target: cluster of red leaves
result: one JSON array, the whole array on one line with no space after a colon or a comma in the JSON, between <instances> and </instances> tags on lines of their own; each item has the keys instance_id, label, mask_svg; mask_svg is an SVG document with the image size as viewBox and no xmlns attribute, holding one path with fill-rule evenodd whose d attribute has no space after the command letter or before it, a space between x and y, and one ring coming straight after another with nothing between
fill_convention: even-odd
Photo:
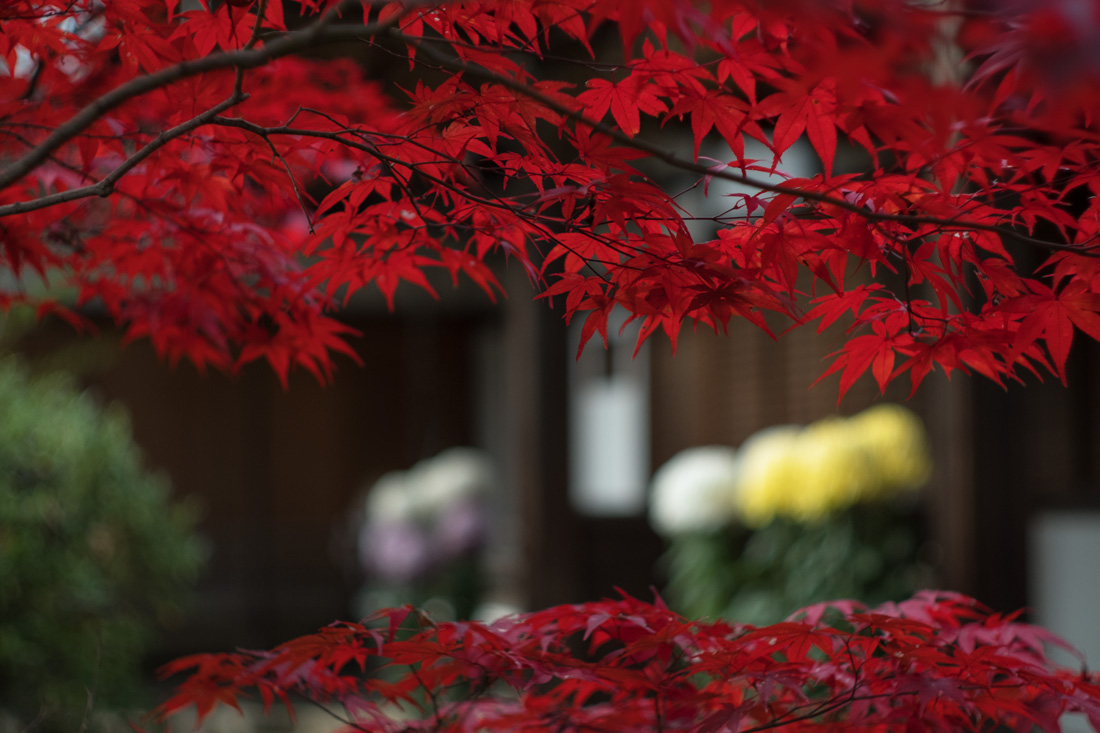
<instances>
[{"instance_id":1,"label":"cluster of red leaves","mask_svg":"<svg viewBox=\"0 0 1100 733\"><path fill-rule=\"evenodd\" d=\"M194 704L200 721L219 704L235 706L247 690L257 690L267 708L280 699L290 708L294 694L326 705L350 726L372 731L530 731L563 730L638 731L883 730L934 731L1059 729L1059 718L1066 712L1084 713L1095 727L1100 725L1100 679L1095 675L1056 668L1044 655L1044 643L1064 644L1043 630L985 610L964 596L926 591L907 601L868 610L850 602L809 607L783 623L761 627L687 621L661 606L630 599L563 606L485 624L474 622L435 623L411 608L385 611L362 623L338 623L265 652L197 655L167 665L164 674L188 674L174 695L157 710L161 719Z\"/></svg>"},{"instance_id":2,"label":"cluster of red leaves","mask_svg":"<svg viewBox=\"0 0 1100 733\"><path fill-rule=\"evenodd\" d=\"M642 339L661 329L674 341L685 321L723 328L732 316L767 327L767 311L799 323L846 321L852 335L828 371L840 371L840 393L869 370L881 386L907 372L915 388L933 368L978 372L1000 383L1026 370L1063 375L1075 331L1100 339L1100 272L1095 255L1100 211L1097 63L1100 3L920 3L901 0L528 0L483 0L373 3L369 0L257 0L253 3L204 1L183 13L177 0L9 0L0 13L0 264L17 276L0 299L56 307L22 282L29 271L101 307L168 356L226 368L261 357L281 374L297 364L325 377L349 330L330 315L334 305L373 285L391 301L401 280L432 291L429 269L469 277L492 297L500 289L490 264L501 255L517 262L573 317L584 317L584 341L605 329L616 305L642 321ZM668 172L692 175L698 189L724 178L756 192L731 196L728 209L688 231L693 214L660 184ZM312 53L336 43L410 65L422 80L402 89L369 80L370 68ZM821 174L769 184L783 155L803 137L820 158ZM767 160L746 159L745 136L767 146ZM700 156L719 141L730 151L721 161Z\"/></svg>"}]
</instances>

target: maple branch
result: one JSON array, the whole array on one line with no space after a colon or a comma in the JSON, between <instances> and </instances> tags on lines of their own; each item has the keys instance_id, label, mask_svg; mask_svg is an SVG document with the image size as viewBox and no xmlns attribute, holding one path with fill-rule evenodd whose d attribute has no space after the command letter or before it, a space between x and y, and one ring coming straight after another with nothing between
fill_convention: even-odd
<instances>
[{"instance_id":1,"label":"maple branch","mask_svg":"<svg viewBox=\"0 0 1100 733\"><path fill-rule=\"evenodd\" d=\"M565 226L568 230L580 232L611 246L617 247L618 243L584 227L579 227L566 220L553 219L544 215L527 213L531 205L517 205L486 190L486 196L480 196L470 191L460 189L447 181L418 169L416 165L383 153L376 145L368 141L360 142L348 139L344 134L353 135L362 139L367 133L350 130L339 132L286 127L266 127L239 118L219 117L211 121L215 124L243 129L265 138L271 135L284 135L321 138L334 141L353 149L365 152L376 158L391 171L391 176L407 195L412 206L418 207L416 200L393 171L395 166L407 167L427 181L442 187L471 202L503 210L521 217L529 223L539 228L546 237L553 237L552 233L542 222L547 221Z\"/></svg>"},{"instance_id":2,"label":"maple branch","mask_svg":"<svg viewBox=\"0 0 1100 733\"><path fill-rule=\"evenodd\" d=\"M190 132L199 127L209 123L221 113L247 99L247 95L234 94L227 99L193 118L159 134L152 140L109 173L97 183L44 196L33 200L0 206L0 217L21 214L88 197L107 197L113 193L115 183L127 173L167 143Z\"/></svg>"},{"instance_id":3,"label":"maple branch","mask_svg":"<svg viewBox=\"0 0 1100 733\"><path fill-rule=\"evenodd\" d=\"M156 72L132 79L95 99L59 126L31 151L0 172L0 190L5 189L26 176L47 160L50 154L91 125L109 111L128 100L192 76L212 71L231 68L257 68L278 58L296 53L319 44L342 38L359 38L364 34L376 34L385 31L398 22L400 13L386 20L358 27L330 28L331 23L344 11L359 4L359 0L342 0L312 24L299 31L293 31L266 44L262 47L220 52L198 59L184 61Z\"/></svg>"},{"instance_id":4,"label":"maple branch","mask_svg":"<svg viewBox=\"0 0 1100 733\"><path fill-rule=\"evenodd\" d=\"M531 211L533 204L523 204L498 195L479 182L485 193L481 195L460 188L445 180L419 169L416 164L385 154L370 137L375 136L386 137L383 133L346 128L338 132L286 126L268 128L240 118L217 117L212 123L246 130L263 138L268 145L273 147L268 137L275 135L310 137L329 140L370 155L381 163L422 220L427 221L417 197L410 191L396 171L397 166L405 167L428 182L445 189L469 202L506 211L519 217L536 229L541 236L584 260L587 267L595 277L608 283L608 276L593 266L600 265L642 271L642 267L581 254L574 248L556 238L552 227L556 225L567 231L584 235L627 257L636 253L620 242L572 219L558 218ZM303 111L310 111L337 125L336 119L316 110L300 109L294 116ZM654 257L671 264L669 257L653 253ZM348 139L345 135L353 136L362 142ZM431 151L429 147L417 144L420 148Z\"/></svg>"},{"instance_id":5,"label":"maple branch","mask_svg":"<svg viewBox=\"0 0 1100 733\"><path fill-rule=\"evenodd\" d=\"M268 0L260 0L256 7L256 20L250 37L244 47L245 50L253 48L260 38L264 15L268 4Z\"/></svg>"},{"instance_id":6,"label":"maple branch","mask_svg":"<svg viewBox=\"0 0 1100 733\"><path fill-rule=\"evenodd\" d=\"M258 39L255 30L243 49L215 53L200 59L190 60L132 80L104 94L54 130L44 141L0 173L0 189L7 187L24 177L48 159L55 150L85 129L110 110L130 99L194 75L227 68L237 68L236 90L241 88L243 69L262 66L275 59L296 53L318 44L335 40L365 40L383 33L412 45L447 68L490 81L535 100L567 118L600 133L621 144L644 152L674 168L699 175L733 182L761 191L790 195L857 214L867 220L912 225L931 225L959 231L985 231L1025 244L1053 251L1066 251L1087 255L1100 246L1059 243L1027 236L1001 225L915 214L894 214L874 211L836 196L763 181L722 168L701 165L639 138L632 138L614 127L593 119L514 79L459 60L445 57L425 45L425 39L407 35L395 29L403 14L398 13L383 21L356 26L330 27L333 20L358 2L354 0L343 0L307 28L290 32L258 49L252 47ZM92 195L108 195L117 176L113 173L97 185L0 207L0 216L22 213Z\"/></svg>"},{"instance_id":7,"label":"maple branch","mask_svg":"<svg viewBox=\"0 0 1100 733\"><path fill-rule=\"evenodd\" d=\"M426 221L418 202L404 181L397 175L394 165L394 161L380 153L368 136L361 131L344 127L332 116L319 110L309 109L307 110L327 120L338 127L343 127L343 131L355 136L369 145L373 150L373 154L385 166L390 176L400 188L410 202L417 214L422 220Z\"/></svg>"},{"instance_id":8,"label":"maple branch","mask_svg":"<svg viewBox=\"0 0 1100 733\"><path fill-rule=\"evenodd\" d=\"M214 231L198 229L193 223L179 220L161 210L153 210L146 202L130 193L122 192L121 195L130 199L132 203L140 208L150 215L158 218L182 231L187 232L201 241L205 238L214 235ZM92 178L88 173L65 161L51 156L51 162L87 180ZM214 249L210 252L228 268L232 264L227 256L219 249ZM247 290L238 282L233 280L233 284L238 292L243 294ZM14 136L18 139L24 140L18 136ZM310 221L307 212L307 221ZM28 148L31 144L27 142ZM309 222L311 227L313 222Z\"/></svg>"},{"instance_id":9,"label":"maple branch","mask_svg":"<svg viewBox=\"0 0 1100 733\"><path fill-rule=\"evenodd\" d=\"M286 172L291 183L295 196L306 219L309 233L315 234L312 218L304 201L295 176L286 159L271 140L267 130L256 126L256 129L250 128L244 128L258 135L267 145L275 158L279 160ZM225 120L233 118L218 118L217 122L223 125ZM293 117L297 117L297 111Z\"/></svg>"},{"instance_id":10,"label":"maple branch","mask_svg":"<svg viewBox=\"0 0 1100 733\"><path fill-rule=\"evenodd\" d=\"M619 129L589 117L582 112L563 105L550 97L517 80L439 53L424 44L431 40L407 35L390 27L386 34L412 45L445 68L495 83L528 97L569 119L604 135L621 144L646 153L674 168L708 177L717 178L747 186L760 191L792 195L802 199L835 207L858 215L870 221L889 222L911 225L930 225L952 230L989 232L1020 243L1048 250L1072 252L1088 256L1095 249L1100 249L1100 245L1078 245L1054 242L1024 235L1002 225L988 224L957 218L948 219L920 214L893 214L873 211L864 206L831 195L763 181L744 174L731 173L724 167L707 166L688 160L640 138L628 136Z\"/></svg>"}]
</instances>

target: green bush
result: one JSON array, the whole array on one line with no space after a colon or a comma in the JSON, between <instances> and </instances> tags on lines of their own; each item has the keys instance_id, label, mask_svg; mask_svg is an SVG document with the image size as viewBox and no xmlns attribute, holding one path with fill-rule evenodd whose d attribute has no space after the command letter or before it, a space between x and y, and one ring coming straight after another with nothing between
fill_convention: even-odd
<instances>
[{"instance_id":1,"label":"green bush","mask_svg":"<svg viewBox=\"0 0 1100 733\"><path fill-rule=\"evenodd\" d=\"M0 360L0 706L26 723L37 718L47 729L77 731L91 691L96 710L131 704L139 687L140 660L158 626L181 613L181 604L203 561L203 546L193 531L196 517L192 507L170 503L168 481L145 470L126 415L115 406L104 410L60 373L32 379L25 368L10 358Z\"/></svg>"}]
</instances>

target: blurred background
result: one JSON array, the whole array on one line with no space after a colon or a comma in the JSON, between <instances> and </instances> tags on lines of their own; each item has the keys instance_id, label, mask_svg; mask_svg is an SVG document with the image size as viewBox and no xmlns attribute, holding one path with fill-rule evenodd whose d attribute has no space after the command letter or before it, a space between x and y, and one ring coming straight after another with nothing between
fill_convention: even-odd
<instances>
[{"instance_id":1,"label":"blurred background","mask_svg":"<svg viewBox=\"0 0 1100 733\"><path fill-rule=\"evenodd\" d=\"M684 329L675 358L666 340L653 338L634 359L632 334L612 338L606 351L595 343L576 359L576 336L544 302L532 303L524 275L511 271L511 298L494 307L461 288L432 301L410 292L392 315L371 301L352 305L344 318L363 335L353 343L366 365L341 360L332 384L322 386L306 373L293 374L288 391L263 366L249 366L236 375L198 374L188 364L170 368L141 341L122 348L108 323L96 337L79 336L63 325L45 323L7 344L40 372L62 365L75 370L79 383L100 401L125 406L147 466L168 476L176 495L196 500L209 553L188 613L154 647L150 663L191 652L270 645L361 611L371 565L359 547L370 489L387 473L404 472L452 447L476 448L484 462L477 535L479 577L466 606L529 609L614 595L617 588L646 599L667 582L666 541L649 524L647 491L654 471L683 449L713 445L736 447L756 432L777 425L802 425L838 413L834 380L809 388L843 335L798 329L775 341L747 324L733 322L727 335ZM1100 431L1098 427L1100 347L1083 339L1073 347L1068 388L1052 381L1000 388L980 378L932 376L911 400L902 384L880 399L870 378L856 385L838 409L849 416L881 401L902 402L919 416L927 432L933 472L919 495L922 539L919 554L931 585L970 593L1000 611L1026 606L1086 647L1091 627L1066 616L1098 606L1095 563L1100 535Z\"/></svg>"}]
</instances>

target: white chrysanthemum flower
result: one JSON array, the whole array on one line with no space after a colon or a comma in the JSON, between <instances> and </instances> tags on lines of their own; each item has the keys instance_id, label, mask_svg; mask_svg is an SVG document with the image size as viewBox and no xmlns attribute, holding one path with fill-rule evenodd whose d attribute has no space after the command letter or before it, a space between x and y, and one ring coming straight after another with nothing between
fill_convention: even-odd
<instances>
[{"instance_id":1,"label":"white chrysanthemum flower","mask_svg":"<svg viewBox=\"0 0 1100 733\"><path fill-rule=\"evenodd\" d=\"M422 516L431 517L460 503L483 495L490 490L493 478L492 467L489 460L483 452L472 448L451 448L419 463L408 472L407 481L411 488L415 511Z\"/></svg>"},{"instance_id":2,"label":"white chrysanthemum flower","mask_svg":"<svg viewBox=\"0 0 1100 733\"><path fill-rule=\"evenodd\" d=\"M927 439L919 419L903 406L883 404L847 419L834 417L818 421L803 429L789 426L768 429L753 436L741 447L739 488L736 494L738 516L747 526L758 528L781 516L804 522L818 521L857 503L878 500L901 491L919 488L928 479L931 469Z\"/></svg>"},{"instance_id":3,"label":"white chrysanthemum flower","mask_svg":"<svg viewBox=\"0 0 1100 733\"><path fill-rule=\"evenodd\" d=\"M729 523L735 514L739 462L735 449L723 446L709 446L684 450L665 463L653 476L650 503L650 523L659 534L668 535L715 530Z\"/></svg>"},{"instance_id":4,"label":"white chrysanthemum flower","mask_svg":"<svg viewBox=\"0 0 1100 733\"><path fill-rule=\"evenodd\" d=\"M412 488L405 472L395 471L383 475L375 483L367 494L365 507L368 520L379 524L402 523L412 521L416 512Z\"/></svg>"}]
</instances>

